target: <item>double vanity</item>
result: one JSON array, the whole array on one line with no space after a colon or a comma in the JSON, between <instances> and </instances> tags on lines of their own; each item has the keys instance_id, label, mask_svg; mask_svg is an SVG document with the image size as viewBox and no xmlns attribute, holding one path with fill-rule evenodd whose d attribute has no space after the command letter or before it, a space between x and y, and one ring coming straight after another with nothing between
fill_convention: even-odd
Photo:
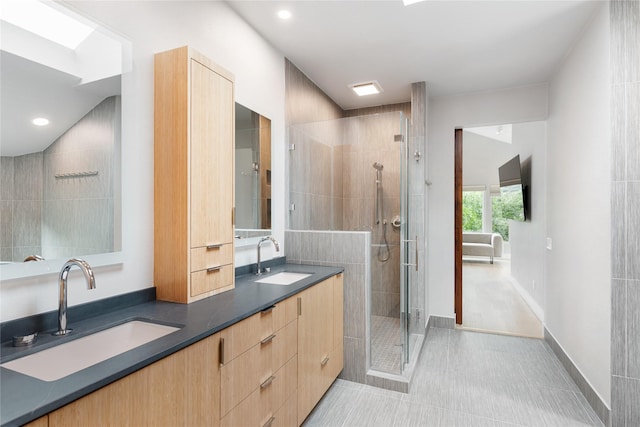
<instances>
[{"instance_id":1,"label":"double vanity","mask_svg":"<svg viewBox=\"0 0 640 427\"><path fill-rule=\"evenodd\" d=\"M0 425L62 426L119 425L299 427L343 369L343 268L308 266L271 262L272 271L261 273L260 243L279 245L270 237L262 238L257 245L257 274L237 275L234 263L236 211L234 197L234 76L189 46L155 54L154 81L154 287L136 295L113 297L117 302L96 301L66 313L66 273L72 264L66 263L60 278L60 305L57 330L44 318L55 316L52 312L2 324L3 336L39 337L29 346L13 347L11 340L3 343L0 358L1 392ZM90 288L94 279L85 272ZM73 264L82 267L81 259Z\"/></svg>"},{"instance_id":2,"label":"double vanity","mask_svg":"<svg viewBox=\"0 0 640 427\"><path fill-rule=\"evenodd\" d=\"M342 268L281 264L260 276L249 274L236 277L235 289L189 304L182 304L152 300L122 309L117 309L79 321L70 317L73 333L60 337L52 336L49 331L41 331L36 343L28 347L13 347L10 342L3 343L1 361L1 425L6 426L29 424L48 426L91 425L130 425L295 426L301 424L343 368L343 299ZM18 361L45 356L45 362L36 361L34 370L22 373L11 365ZM150 339L150 341L128 347L132 339ZM75 357L78 363L69 363L68 357Z\"/></svg>"}]
</instances>

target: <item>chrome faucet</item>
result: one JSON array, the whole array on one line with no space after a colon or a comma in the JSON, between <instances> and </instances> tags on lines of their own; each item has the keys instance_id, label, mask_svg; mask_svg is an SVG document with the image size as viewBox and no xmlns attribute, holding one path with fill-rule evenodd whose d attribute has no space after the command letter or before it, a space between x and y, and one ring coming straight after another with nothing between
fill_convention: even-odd
<instances>
[{"instance_id":1,"label":"chrome faucet","mask_svg":"<svg viewBox=\"0 0 640 427\"><path fill-rule=\"evenodd\" d=\"M58 322L58 331L52 334L58 336L65 335L71 332L71 329L67 329L67 278L69 271L74 265L79 267L82 271L86 279L87 283L88 289L95 289L96 286L93 272L90 266L86 261L76 258L71 258L62 267L59 277L59 299Z\"/></svg>"},{"instance_id":2,"label":"chrome faucet","mask_svg":"<svg viewBox=\"0 0 640 427\"><path fill-rule=\"evenodd\" d=\"M263 271L262 272L261 265L261 247L262 243L266 241L271 241L274 245L277 253L278 251L279 253L279 245L277 241L272 237L271 236L267 236L262 238L261 238L257 246L257 270L256 275L261 275Z\"/></svg>"}]
</instances>

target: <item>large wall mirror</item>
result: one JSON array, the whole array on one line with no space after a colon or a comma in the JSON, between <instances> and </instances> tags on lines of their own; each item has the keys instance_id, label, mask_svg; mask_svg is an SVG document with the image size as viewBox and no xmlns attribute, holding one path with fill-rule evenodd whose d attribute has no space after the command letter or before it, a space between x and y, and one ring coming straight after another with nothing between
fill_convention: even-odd
<instances>
[{"instance_id":1,"label":"large wall mirror","mask_svg":"<svg viewBox=\"0 0 640 427\"><path fill-rule=\"evenodd\" d=\"M0 189L0 275L3 280L58 271L63 262L70 257L83 257L95 265L108 264L119 258L112 255L121 251L121 180L120 176L121 116L121 75L125 70L130 51L128 42L102 28L95 23L57 3L26 0L4 2L1 14L1 115L0 154L1 158Z\"/></svg>"},{"instance_id":2,"label":"large wall mirror","mask_svg":"<svg viewBox=\"0 0 640 427\"><path fill-rule=\"evenodd\" d=\"M236 241L236 246L242 246L254 243L256 237L270 235L271 229L271 120L236 102L235 109L235 167Z\"/></svg>"}]
</instances>

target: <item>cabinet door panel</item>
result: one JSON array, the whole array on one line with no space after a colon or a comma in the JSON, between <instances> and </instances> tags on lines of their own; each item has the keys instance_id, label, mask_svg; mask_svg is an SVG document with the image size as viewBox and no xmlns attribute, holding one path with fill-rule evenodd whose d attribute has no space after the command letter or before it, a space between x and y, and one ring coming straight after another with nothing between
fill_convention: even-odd
<instances>
[{"instance_id":1,"label":"cabinet door panel","mask_svg":"<svg viewBox=\"0 0 640 427\"><path fill-rule=\"evenodd\" d=\"M328 279L300 293L301 311L298 317L298 415L298 424L302 423L333 382L343 367L343 285L341 275Z\"/></svg>"},{"instance_id":2,"label":"cabinet door panel","mask_svg":"<svg viewBox=\"0 0 640 427\"><path fill-rule=\"evenodd\" d=\"M232 210L234 197L233 170L234 146L228 142L233 141L234 125L233 110L228 106L233 105L233 83L196 61L191 59L191 98L190 102L191 112L191 144L190 165L191 187L190 201L191 213L191 248L216 244L233 243L233 231Z\"/></svg>"},{"instance_id":3,"label":"cabinet door panel","mask_svg":"<svg viewBox=\"0 0 640 427\"><path fill-rule=\"evenodd\" d=\"M301 310L298 319L298 423L301 424L311 411L319 399L318 392L321 381L320 361L322 349L321 330L327 326L323 321L320 301L322 294L321 290L323 282L306 290L299 294Z\"/></svg>"}]
</instances>

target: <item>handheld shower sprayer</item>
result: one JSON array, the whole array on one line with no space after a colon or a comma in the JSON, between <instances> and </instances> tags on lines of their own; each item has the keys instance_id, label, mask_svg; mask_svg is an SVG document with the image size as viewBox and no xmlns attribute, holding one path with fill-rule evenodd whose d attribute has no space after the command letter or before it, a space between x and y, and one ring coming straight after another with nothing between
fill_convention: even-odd
<instances>
[{"instance_id":1,"label":"handheld shower sprayer","mask_svg":"<svg viewBox=\"0 0 640 427\"><path fill-rule=\"evenodd\" d=\"M384 165L378 162L374 162L373 166L376 170L376 184L381 184L381 172L383 169Z\"/></svg>"},{"instance_id":2,"label":"handheld shower sprayer","mask_svg":"<svg viewBox=\"0 0 640 427\"><path fill-rule=\"evenodd\" d=\"M383 197L382 178L381 173L384 167L382 163L376 162L372 165L376 170L376 194L375 217L375 223L379 225L382 221L382 241L378 248L378 261L385 262L390 258L389 246L386 237L386 227L387 223L386 219L383 219L384 214L383 201Z\"/></svg>"}]
</instances>

